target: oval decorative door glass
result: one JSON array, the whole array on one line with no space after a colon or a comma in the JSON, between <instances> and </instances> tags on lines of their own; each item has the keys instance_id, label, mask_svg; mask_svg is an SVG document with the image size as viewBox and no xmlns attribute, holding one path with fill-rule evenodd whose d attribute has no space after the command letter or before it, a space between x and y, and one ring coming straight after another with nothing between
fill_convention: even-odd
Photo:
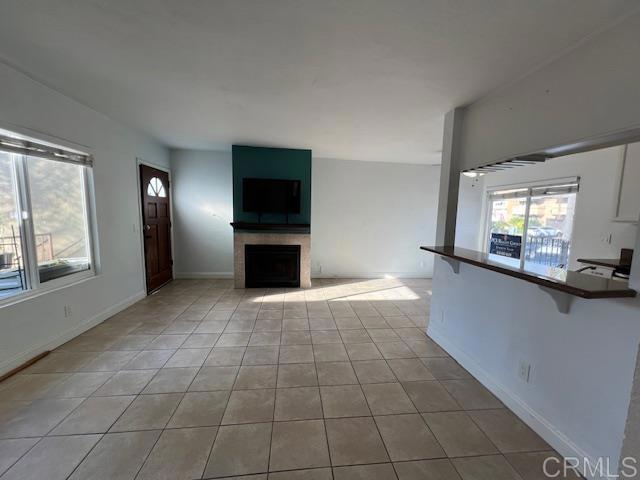
<instances>
[{"instance_id":1,"label":"oval decorative door glass","mask_svg":"<svg viewBox=\"0 0 640 480\"><path fill-rule=\"evenodd\" d=\"M167 196L165 188L162 181L158 177L154 177L150 179L147 188L147 196L154 196L161 197L163 198Z\"/></svg>"}]
</instances>

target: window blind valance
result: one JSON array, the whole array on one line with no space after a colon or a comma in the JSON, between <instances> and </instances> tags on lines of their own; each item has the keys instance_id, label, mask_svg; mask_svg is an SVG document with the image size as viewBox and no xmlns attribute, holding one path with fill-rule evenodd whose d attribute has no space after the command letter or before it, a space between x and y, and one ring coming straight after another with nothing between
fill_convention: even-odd
<instances>
[{"instance_id":1,"label":"window blind valance","mask_svg":"<svg viewBox=\"0 0 640 480\"><path fill-rule=\"evenodd\" d=\"M93 167L93 156L49 145L28 140L11 137L0 133L0 151L38 157L73 164L89 167Z\"/></svg>"}]
</instances>

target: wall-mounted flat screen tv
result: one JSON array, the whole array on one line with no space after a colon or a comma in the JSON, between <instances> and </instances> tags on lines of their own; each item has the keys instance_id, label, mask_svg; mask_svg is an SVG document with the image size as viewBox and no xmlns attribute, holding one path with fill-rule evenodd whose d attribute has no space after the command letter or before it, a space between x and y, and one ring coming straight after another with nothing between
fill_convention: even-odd
<instances>
[{"instance_id":1,"label":"wall-mounted flat screen tv","mask_svg":"<svg viewBox=\"0 0 640 480\"><path fill-rule=\"evenodd\" d=\"M296 180L268 179L260 178L243 178L243 212L269 213L300 214L301 181Z\"/></svg>"}]
</instances>

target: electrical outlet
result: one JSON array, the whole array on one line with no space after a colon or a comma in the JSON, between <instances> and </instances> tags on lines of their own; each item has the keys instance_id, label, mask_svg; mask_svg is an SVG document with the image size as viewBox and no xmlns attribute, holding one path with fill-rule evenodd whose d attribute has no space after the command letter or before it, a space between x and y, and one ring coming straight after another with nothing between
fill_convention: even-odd
<instances>
[{"instance_id":1,"label":"electrical outlet","mask_svg":"<svg viewBox=\"0 0 640 480\"><path fill-rule=\"evenodd\" d=\"M519 377L526 383L529 383L530 379L531 367L532 366L522 359L519 363L518 372Z\"/></svg>"},{"instance_id":2,"label":"electrical outlet","mask_svg":"<svg viewBox=\"0 0 640 480\"><path fill-rule=\"evenodd\" d=\"M64 308L64 314L65 318L70 318L72 315L72 310L70 305L65 305Z\"/></svg>"},{"instance_id":3,"label":"electrical outlet","mask_svg":"<svg viewBox=\"0 0 640 480\"><path fill-rule=\"evenodd\" d=\"M443 309L441 309L440 323L444 324L445 322L445 313Z\"/></svg>"}]
</instances>

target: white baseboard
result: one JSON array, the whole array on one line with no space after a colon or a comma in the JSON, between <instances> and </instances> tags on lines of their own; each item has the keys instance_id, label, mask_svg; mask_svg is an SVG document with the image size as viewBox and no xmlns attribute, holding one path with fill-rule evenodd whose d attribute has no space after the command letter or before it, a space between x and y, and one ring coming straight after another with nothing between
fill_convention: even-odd
<instances>
[{"instance_id":1,"label":"white baseboard","mask_svg":"<svg viewBox=\"0 0 640 480\"><path fill-rule=\"evenodd\" d=\"M339 278L349 279L353 278L358 279L376 279L388 277L393 278L416 279L431 279L433 275L423 272L349 272L336 274L328 273L322 273L312 272L312 278L325 279Z\"/></svg>"},{"instance_id":2,"label":"white baseboard","mask_svg":"<svg viewBox=\"0 0 640 480\"><path fill-rule=\"evenodd\" d=\"M99 324L119 312L140 300L146 297L146 292L141 291L102 311L85 321L72 328L65 331L43 344L31 347L26 351L0 363L0 376L20 366L44 352L52 350Z\"/></svg>"},{"instance_id":3,"label":"white baseboard","mask_svg":"<svg viewBox=\"0 0 640 480\"><path fill-rule=\"evenodd\" d=\"M234 275L233 272L176 272L175 277L177 279L232 279Z\"/></svg>"},{"instance_id":4,"label":"white baseboard","mask_svg":"<svg viewBox=\"0 0 640 480\"><path fill-rule=\"evenodd\" d=\"M560 431L540 413L536 411L521 398L494 378L491 374L481 367L479 362L459 348L440 331L430 323L427 334L467 370L483 385L497 397L525 423L564 457L588 458L592 466L596 465L598 461L588 454L573 441ZM602 480L601 476L595 477L587 472L581 472L584 477L590 480Z\"/></svg>"}]
</instances>

